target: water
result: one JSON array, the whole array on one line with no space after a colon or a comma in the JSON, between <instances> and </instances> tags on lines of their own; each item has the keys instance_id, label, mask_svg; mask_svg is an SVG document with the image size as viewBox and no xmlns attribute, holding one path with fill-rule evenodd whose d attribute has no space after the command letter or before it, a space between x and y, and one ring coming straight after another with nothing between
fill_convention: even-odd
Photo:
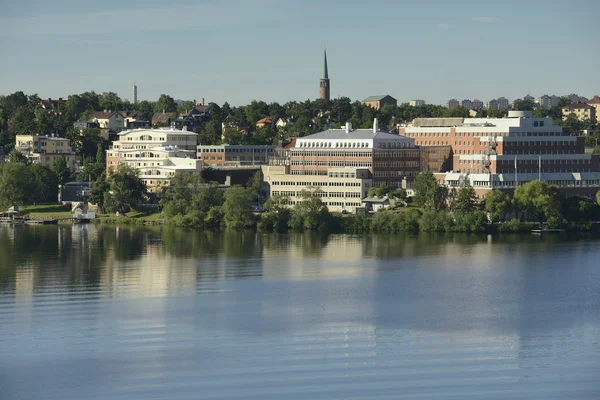
<instances>
[{"instance_id":1,"label":"water","mask_svg":"<svg viewBox=\"0 0 600 400\"><path fill-rule=\"evenodd\" d=\"M600 399L600 241L590 237L480 236L372 236L368 237L296 235L206 234L173 230L80 226L0 227L0 399L399 399Z\"/></svg>"}]
</instances>

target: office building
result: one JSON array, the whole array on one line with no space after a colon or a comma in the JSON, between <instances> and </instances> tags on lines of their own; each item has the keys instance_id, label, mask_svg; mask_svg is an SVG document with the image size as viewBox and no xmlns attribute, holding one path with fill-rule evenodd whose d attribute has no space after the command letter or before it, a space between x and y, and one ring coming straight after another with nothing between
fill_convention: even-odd
<instances>
[{"instance_id":1,"label":"office building","mask_svg":"<svg viewBox=\"0 0 600 400\"><path fill-rule=\"evenodd\" d=\"M276 146L262 145L234 145L225 144L221 145L197 145L197 157L201 162L202 167L223 168L237 168L267 164L269 160L274 154Z\"/></svg>"}]
</instances>

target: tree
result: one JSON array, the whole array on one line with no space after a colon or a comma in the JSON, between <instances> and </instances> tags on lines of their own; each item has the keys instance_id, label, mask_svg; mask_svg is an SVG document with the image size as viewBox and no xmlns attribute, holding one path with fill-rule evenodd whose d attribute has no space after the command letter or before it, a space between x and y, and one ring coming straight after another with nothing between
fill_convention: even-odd
<instances>
[{"instance_id":1,"label":"tree","mask_svg":"<svg viewBox=\"0 0 600 400\"><path fill-rule=\"evenodd\" d=\"M61 157L56 159L55 159L51 167L52 171L56 174L59 184L64 184L69 180L71 173L68 166L65 157Z\"/></svg>"},{"instance_id":2,"label":"tree","mask_svg":"<svg viewBox=\"0 0 600 400\"><path fill-rule=\"evenodd\" d=\"M105 92L98 96L99 105L101 109L106 110L117 111L123 109L123 102L117 94L113 92Z\"/></svg>"},{"instance_id":3,"label":"tree","mask_svg":"<svg viewBox=\"0 0 600 400\"><path fill-rule=\"evenodd\" d=\"M596 201L600 207L600 192L599 190L596 194Z\"/></svg>"},{"instance_id":4,"label":"tree","mask_svg":"<svg viewBox=\"0 0 600 400\"><path fill-rule=\"evenodd\" d=\"M250 104L245 107L245 111L246 117L248 122L253 125L259 120L267 116L269 112L269 109L266 103L263 101L252 100Z\"/></svg>"},{"instance_id":5,"label":"tree","mask_svg":"<svg viewBox=\"0 0 600 400\"><path fill-rule=\"evenodd\" d=\"M154 105L150 102L146 100L143 100L138 103L136 108L138 112L139 116L139 120L151 122L152 121L152 117L154 113Z\"/></svg>"},{"instance_id":6,"label":"tree","mask_svg":"<svg viewBox=\"0 0 600 400\"><path fill-rule=\"evenodd\" d=\"M247 190L240 186L232 186L225 191L225 200L223 206L223 216L226 227L230 229L244 229L252 227L254 223L254 218L251 207L252 203L252 199Z\"/></svg>"},{"instance_id":7,"label":"tree","mask_svg":"<svg viewBox=\"0 0 600 400\"><path fill-rule=\"evenodd\" d=\"M514 193L514 201L516 206L520 209L526 211L532 216L541 221L547 220L551 218L559 218L561 215L561 210L560 201L557 189L544 181L534 180L517 187Z\"/></svg>"},{"instance_id":8,"label":"tree","mask_svg":"<svg viewBox=\"0 0 600 400\"><path fill-rule=\"evenodd\" d=\"M287 206L289 203L289 198L279 195L274 195L267 200L264 206L264 212L261 216L259 227L261 229L278 232L283 231L287 228L292 214Z\"/></svg>"},{"instance_id":9,"label":"tree","mask_svg":"<svg viewBox=\"0 0 600 400\"><path fill-rule=\"evenodd\" d=\"M110 184L106 177L106 172L102 171L104 172L92 183L90 190L90 194L88 199L89 203L98 205L104 211L104 194L110 190Z\"/></svg>"},{"instance_id":10,"label":"tree","mask_svg":"<svg viewBox=\"0 0 600 400\"><path fill-rule=\"evenodd\" d=\"M491 109L489 110L488 111L488 118L504 118L507 114L507 110L501 109Z\"/></svg>"},{"instance_id":11,"label":"tree","mask_svg":"<svg viewBox=\"0 0 600 400\"><path fill-rule=\"evenodd\" d=\"M104 206L110 212L118 211L123 215L128 209L137 207L142 204L147 195L147 190L145 185L139 176L139 171L124 164L120 164L115 172L114 168L108 176L109 190L104 193Z\"/></svg>"},{"instance_id":12,"label":"tree","mask_svg":"<svg viewBox=\"0 0 600 400\"><path fill-rule=\"evenodd\" d=\"M471 212L475 210L476 198L476 194L474 189L466 179L461 185L456 198L452 205L453 210L460 213L464 213Z\"/></svg>"},{"instance_id":13,"label":"tree","mask_svg":"<svg viewBox=\"0 0 600 400\"><path fill-rule=\"evenodd\" d=\"M25 205L35 200L35 177L30 166L23 163L6 163L0 166L0 191L0 210L15 205Z\"/></svg>"},{"instance_id":14,"label":"tree","mask_svg":"<svg viewBox=\"0 0 600 400\"><path fill-rule=\"evenodd\" d=\"M248 192L252 198L252 201L254 201L258 202L261 194L262 176L261 171L257 171L253 176L247 188Z\"/></svg>"},{"instance_id":15,"label":"tree","mask_svg":"<svg viewBox=\"0 0 600 400\"><path fill-rule=\"evenodd\" d=\"M492 190L486 195L485 200L485 211L488 213L489 217L492 222L497 222L501 221L506 213L510 210L511 204L511 199L509 195L499 190Z\"/></svg>"},{"instance_id":16,"label":"tree","mask_svg":"<svg viewBox=\"0 0 600 400\"><path fill-rule=\"evenodd\" d=\"M401 188L398 188L391 192L391 194L392 196L397 199L401 201L406 201L407 197L407 192L405 189Z\"/></svg>"},{"instance_id":17,"label":"tree","mask_svg":"<svg viewBox=\"0 0 600 400\"><path fill-rule=\"evenodd\" d=\"M177 104L174 99L170 96L162 93L155 105L154 110L156 112L173 112L177 111Z\"/></svg>"},{"instance_id":18,"label":"tree","mask_svg":"<svg viewBox=\"0 0 600 400\"><path fill-rule=\"evenodd\" d=\"M389 193L390 189L385 183L381 183L379 186L373 187L368 191L368 197L371 197L382 198Z\"/></svg>"},{"instance_id":19,"label":"tree","mask_svg":"<svg viewBox=\"0 0 600 400\"><path fill-rule=\"evenodd\" d=\"M45 203L56 202L58 197L58 189L59 181L57 175L50 168L37 164L31 164L31 168L33 172L35 183L35 188L34 201L37 203Z\"/></svg>"},{"instance_id":20,"label":"tree","mask_svg":"<svg viewBox=\"0 0 600 400\"><path fill-rule=\"evenodd\" d=\"M414 187L415 194L414 199L415 204L426 209L442 210L445 206L448 194L448 189L444 186L440 186L431 172L422 172L417 175Z\"/></svg>"},{"instance_id":21,"label":"tree","mask_svg":"<svg viewBox=\"0 0 600 400\"><path fill-rule=\"evenodd\" d=\"M296 204L292 211L292 215L288 225L293 229L299 231L306 230L321 230L325 228L329 219L330 215L326 205L321 199L323 195L323 190L319 188L310 188L301 191L300 196L302 200Z\"/></svg>"},{"instance_id":22,"label":"tree","mask_svg":"<svg viewBox=\"0 0 600 400\"><path fill-rule=\"evenodd\" d=\"M525 111L533 111L535 105L533 101L532 100L518 99L513 102L512 110Z\"/></svg>"},{"instance_id":23,"label":"tree","mask_svg":"<svg viewBox=\"0 0 600 400\"><path fill-rule=\"evenodd\" d=\"M29 159L26 155L15 149L13 149L8 155L6 160L10 163L19 163L24 164L26 165L30 163Z\"/></svg>"}]
</instances>

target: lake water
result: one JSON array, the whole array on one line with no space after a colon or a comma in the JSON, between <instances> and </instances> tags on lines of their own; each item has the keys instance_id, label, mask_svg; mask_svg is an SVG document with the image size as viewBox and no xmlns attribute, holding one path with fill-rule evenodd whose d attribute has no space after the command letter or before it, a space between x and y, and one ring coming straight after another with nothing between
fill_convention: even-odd
<instances>
[{"instance_id":1,"label":"lake water","mask_svg":"<svg viewBox=\"0 0 600 400\"><path fill-rule=\"evenodd\" d=\"M591 237L479 236L454 235L376 236L259 235L250 233L211 234L164 229L78 226L0 227L0 399L430 399L600 399L600 240Z\"/></svg>"}]
</instances>

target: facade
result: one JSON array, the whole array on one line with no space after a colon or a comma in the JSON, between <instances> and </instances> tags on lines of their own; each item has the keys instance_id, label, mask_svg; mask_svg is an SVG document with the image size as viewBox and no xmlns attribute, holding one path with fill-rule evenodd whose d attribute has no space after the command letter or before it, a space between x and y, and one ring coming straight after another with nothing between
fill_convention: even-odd
<instances>
[{"instance_id":1,"label":"facade","mask_svg":"<svg viewBox=\"0 0 600 400\"><path fill-rule=\"evenodd\" d=\"M288 205L292 207L302 200L301 191L311 188L318 188L322 190L321 200L325 203L330 211L355 213L359 210L364 208L362 199L367 197L368 190L373 186L372 176L369 168L351 167L335 167L327 168L325 173L321 175L294 175L290 173L290 166L280 165L262 165L263 184L264 190L271 195L280 195L289 197Z\"/></svg>"},{"instance_id":2,"label":"facade","mask_svg":"<svg viewBox=\"0 0 600 400\"><path fill-rule=\"evenodd\" d=\"M562 111L562 119L565 120L572 114L576 116L580 120L584 120L588 119L593 121L596 120L596 108L590 105L583 103L574 103L565 106L561 109Z\"/></svg>"},{"instance_id":3,"label":"facade","mask_svg":"<svg viewBox=\"0 0 600 400\"><path fill-rule=\"evenodd\" d=\"M467 99L463 99L465 100L462 100L461 105L463 108L470 109L472 108L472 104L471 100Z\"/></svg>"},{"instance_id":4,"label":"facade","mask_svg":"<svg viewBox=\"0 0 600 400\"><path fill-rule=\"evenodd\" d=\"M436 145L432 146L421 146L421 171L434 172L434 173L447 171L451 170L453 153L451 145Z\"/></svg>"},{"instance_id":5,"label":"facade","mask_svg":"<svg viewBox=\"0 0 600 400\"><path fill-rule=\"evenodd\" d=\"M377 96L370 96L363 100L363 104L371 107L379 111L384 105L388 104L396 106L398 101L390 95L379 95Z\"/></svg>"},{"instance_id":6,"label":"facade","mask_svg":"<svg viewBox=\"0 0 600 400\"><path fill-rule=\"evenodd\" d=\"M73 123L73 127L81 131L84 129L95 128L100 128L100 126L98 122L92 121L77 121Z\"/></svg>"},{"instance_id":7,"label":"facade","mask_svg":"<svg viewBox=\"0 0 600 400\"><path fill-rule=\"evenodd\" d=\"M410 185L420 170L420 151L416 146L413 139L380 131L375 119L373 129L352 129L351 123L347 123L344 129L331 129L311 135L296 139L294 146L289 151L290 173L294 175L326 175L329 168L334 167L359 167L368 168L372 173L374 182L378 184L383 183L393 187L402 187Z\"/></svg>"},{"instance_id":8,"label":"facade","mask_svg":"<svg viewBox=\"0 0 600 400\"><path fill-rule=\"evenodd\" d=\"M568 192L593 196L598 189L597 183L600 179L600 166L598 157L584 153L584 137L569 136L560 126L555 126L550 118L533 118L530 111L510 111L507 118L466 118L458 125L455 119L433 119L432 123L400 128L400 134L414 139L416 144L422 146L432 146L449 145L452 149L452 164L446 173L436 175L440 181L451 187L458 187L463 179L468 179L478 194L482 196L490 190L497 188L511 190L516 186L535 179L545 180Z\"/></svg>"},{"instance_id":9,"label":"facade","mask_svg":"<svg viewBox=\"0 0 600 400\"><path fill-rule=\"evenodd\" d=\"M330 80L328 76L328 71L326 51L324 51L324 60L322 76L320 80L319 89L319 98L323 100L330 100Z\"/></svg>"},{"instance_id":10,"label":"facade","mask_svg":"<svg viewBox=\"0 0 600 400\"><path fill-rule=\"evenodd\" d=\"M174 176L181 173L192 174L200 174L201 168L200 160L196 159L197 134L192 132L166 129L139 129L120 132L118 138L106 152L106 165L107 173L121 164L125 164L140 171L140 176L150 190L155 190L163 186L170 185Z\"/></svg>"},{"instance_id":11,"label":"facade","mask_svg":"<svg viewBox=\"0 0 600 400\"><path fill-rule=\"evenodd\" d=\"M70 170L74 171L78 165L75 153L71 147L68 139L51 136L33 135L16 135L15 140L15 148L29 158L33 162L50 168L57 159L64 158Z\"/></svg>"},{"instance_id":12,"label":"facade","mask_svg":"<svg viewBox=\"0 0 600 400\"><path fill-rule=\"evenodd\" d=\"M471 102L471 109L476 110L483 109L484 107L484 103L481 101L477 99L476 99Z\"/></svg>"},{"instance_id":13,"label":"facade","mask_svg":"<svg viewBox=\"0 0 600 400\"><path fill-rule=\"evenodd\" d=\"M294 122L292 119L288 118L279 118L276 123L276 127L279 128L289 127L294 126Z\"/></svg>"},{"instance_id":14,"label":"facade","mask_svg":"<svg viewBox=\"0 0 600 400\"><path fill-rule=\"evenodd\" d=\"M596 119L597 123L600 123L600 96L595 95L587 104L590 105L588 106L594 107L595 111Z\"/></svg>"},{"instance_id":15,"label":"facade","mask_svg":"<svg viewBox=\"0 0 600 400\"><path fill-rule=\"evenodd\" d=\"M96 111L92 113L92 120L98 123L101 129L107 129L111 132L120 132L125 126L125 120L122 114L118 112L104 111Z\"/></svg>"},{"instance_id":16,"label":"facade","mask_svg":"<svg viewBox=\"0 0 600 400\"><path fill-rule=\"evenodd\" d=\"M223 168L237 168L247 166L254 166L268 164L269 158L274 155L276 146L254 145L234 145L225 144L221 145L197 145L197 157L201 162L202 167Z\"/></svg>"},{"instance_id":17,"label":"facade","mask_svg":"<svg viewBox=\"0 0 600 400\"><path fill-rule=\"evenodd\" d=\"M455 99L449 99L446 104L446 108L448 108L450 110L454 109L460 106L460 103Z\"/></svg>"},{"instance_id":18,"label":"facade","mask_svg":"<svg viewBox=\"0 0 600 400\"><path fill-rule=\"evenodd\" d=\"M510 107L510 103L508 99L504 97L499 97L501 98L496 99L498 104L498 109L504 110L508 110Z\"/></svg>"},{"instance_id":19,"label":"facade","mask_svg":"<svg viewBox=\"0 0 600 400\"><path fill-rule=\"evenodd\" d=\"M486 103L486 107L488 110L497 109L499 108L498 103L499 102L495 99L492 99Z\"/></svg>"},{"instance_id":20,"label":"facade","mask_svg":"<svg viewBox=\"0 0 600 400\"><path fill-rule=\"evenodd\" d=\"M538 102L539 106L544 109L549 109L553 107L558 106L559 102L559 97L558 97L554 95L546 95L546 94L539 97Z\"/></svg>"},{"instance_id":21,"label":"facade","mask_svg":"<svg viewBox=\"0 0 600 400\"><path fill-rule=\"evenodd\" d=\"M414 107L423 106L426 104L424 100L410 100L409 103L409 105Z\"/></svg>"}]
</instances>

